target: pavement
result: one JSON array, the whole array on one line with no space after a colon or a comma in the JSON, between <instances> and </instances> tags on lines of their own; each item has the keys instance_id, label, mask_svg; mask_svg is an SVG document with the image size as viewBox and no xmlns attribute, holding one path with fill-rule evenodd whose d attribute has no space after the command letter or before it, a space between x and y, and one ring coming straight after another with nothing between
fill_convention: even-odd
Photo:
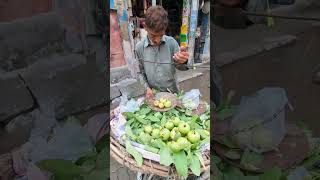
<instances>
[{"instance_id":1,"label":"pavement","mask_svg":"<svg viewBox=\"0 0 320 180\"><path fill-rule=\"evenodd\" d=\"M238 104L242 96L250 95L258 90L268 86L285 88L288 98L295 110L291 112L287 111L286 121L302 121L313 130L314 135L320 137L319 117L320 97L320 86L312 83L312 75L315 68L320 62L320 53L319 49L320 39L320 27L318 22L277 19L273 28L269 28L261 24L252 26L243 30L227 30L216 28L216 37L213 41L216 48L216 60L220 68L222 78L224 95L231 89L237 91L232 103ZM290 16L297 16L320 17L320 11L312 9L309 11L304 11L293 13ZM270 39L276 39L275 43L268 49L263 47L267 46ZM230 59L226 54L233 54ZM293 38L290 42L287 37Z\"/></svg>"}]
</instances>

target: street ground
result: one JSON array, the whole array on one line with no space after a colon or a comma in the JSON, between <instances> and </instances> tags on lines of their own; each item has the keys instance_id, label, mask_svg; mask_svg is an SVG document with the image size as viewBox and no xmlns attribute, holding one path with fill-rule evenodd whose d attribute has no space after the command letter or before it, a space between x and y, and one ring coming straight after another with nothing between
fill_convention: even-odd
<instances>
[{"instance_id":1,"label":"street ground","mask_svg":"<svg viewBox=\"0 0 320 180\"><path fill-rule=\"evenodd\" d=\"M315 68L320 62L320 53L319 49L320 39L320 27L317 23L311 22L288 20L278 20L273 28L270 29L263 25L255 25L245 30L217 30L219 35L215 43L217 50L217 61L227 65L221 67L221 71L224 93L225 94L232 89L236 91L236 95L234 98L234 103L239 104L241 96L248 95L264 87L271 86L275 86L285 88L290 102L294 108L294 112L287 112L287 120L292 121L301 121L308 125L314 132L316 136L320 137L320 127L318 126L320 101L320 86L312 83L312 74ZM219 59L223 53L226 54L231 50L228 49L233 49L242 55L247 54L249 56L242 56L229 64L222 62L226 59ZM254 52L254 47L269 45L267 39L278 39L276 43L268 49L264 49L260 52ZM320 13L310 12L308 13L304 12L305 15L311 17L320 17ZM289 41L284 37L295 37ZM247 47L248 49L242 51L240 47ZM235 38L231 41L230 35Z\"/></svg>"}]
</instances>

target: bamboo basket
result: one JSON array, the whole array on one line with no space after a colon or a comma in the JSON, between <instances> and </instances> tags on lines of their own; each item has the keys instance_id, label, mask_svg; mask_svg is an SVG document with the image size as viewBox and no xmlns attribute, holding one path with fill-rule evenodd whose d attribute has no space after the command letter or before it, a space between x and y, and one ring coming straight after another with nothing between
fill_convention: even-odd
<instances>
[{"instance_id":1,"label":"bamboo basket","mask_svg":"<svg viewBox=\"0 0 320 180\"><path fill-rule=\"evenodd\" d=\"M8 153L0 155L0 179L3 180L10 180L14 178L15 174L12 161L13 162L11 153Z\"/></svg>"},{"instance_id":2,"label":"bamboo basket","mask_svg":"<svg viewBox=\"0 0 320 180\"><path fill-rule=\"evenodd\" d=\"M170 177L174 178L178 177L178 175L174 167L170 166L166 166L162 165L158 162L147 159L144 158L142 167L138 167L135 160L126 150L124 146L117 141L112 132L111 131L110 142L110 156L120 164L125 166L132 171L137 172L139 172L145 174L153 174L162 177ZM202 173L207 170L210 169L210 153L208 150L203 157L203 162L201 162L201 173ZM193 174L189 169L189 175L193 175Z\"/></svg>"}]
</instances>

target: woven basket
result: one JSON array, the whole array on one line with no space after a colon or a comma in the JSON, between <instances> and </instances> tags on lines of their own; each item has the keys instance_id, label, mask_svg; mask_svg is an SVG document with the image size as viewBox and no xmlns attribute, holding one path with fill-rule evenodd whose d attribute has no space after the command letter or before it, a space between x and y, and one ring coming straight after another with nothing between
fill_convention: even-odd
<instances>
[{"instance_id":1,"label":"woven basket","mask_svg":"<svg viewBox=\"0 0 320 180\"><path fill-rule=\"evenodd\" d=\"M142 167L138 167L135 160L134 159L131 155L127 153L125 147L120 144L112 135L110 138L110 151L111 157L115 159L119 164L124 165L131 170L136 172L140 172L146 174L153 174L162 177L178 177L178 175L175 169L176 168L161 165L159 162L151 161L153 160L144 159ZM204 162L202 162L201 172L203 172L208 169L210 168L210 155L203 156ZM189 175L193 175L191 171L189 171Z\"/></svg>"},{"instance_id":2,"label":"woven basket","mask_svg":"<svg viewBox=\"0 0 320 180\"><path fill-rule=\"evenodd\" d=\"M12 157L11 153L8 153L0 155L0 180L9 180L13 179L15 175L13 167L12 158Z\"/></svg>"}]
</instances>

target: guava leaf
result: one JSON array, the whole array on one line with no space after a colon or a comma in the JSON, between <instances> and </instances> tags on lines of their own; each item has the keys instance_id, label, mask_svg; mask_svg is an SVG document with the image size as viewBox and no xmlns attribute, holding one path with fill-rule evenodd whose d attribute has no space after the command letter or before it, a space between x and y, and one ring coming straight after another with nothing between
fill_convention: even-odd
<instances>
[{"instance_id":1,"label":"guava leaf","mask_svg":"<svg viewBox=\"0 0 320 180\"><path fill-rule=\"evenodd\" d=\"M254 170L251 168L255 168L256 165L260 163L263 159L263 156L262 155L251 151L247 148L244 152L241 158L241 165L245 166L245 167Z\"/></svg>"},{"instance_id":2,"label":"guava leaf","mask_svg":"<svg viewBox=\"0 0 320 180\"><path fill-rule=\"evenodd\" d=\"M193 174L197 175L195 176L200 176L201 171L201 167L199 158L195 155L193 155L191 160L190 169L192 170Z\"/></svg>"},{"instance_id":3,"label":"guava leaf","mask_svg":"<svg viewBox=\"0 0 320 180\"><path fill-rule=\"evenodd\" d=\"M146 118L153 122L159 122L160 120L160 119L154 116L149 116Z\"/></svg>"},{"instance_id":4,"label":"guava leaf","mask_svg":"<svg viewBox=\"0 0 320 180\"><path fill-rule=\"evenodd\" d=\"M96 152L92 152L78 159L75 163L75 164L80 166L86 162L90 161L94 161L95 162L97 157L97 153Z\"/></svg>"},{"instance_id":5,"label":"guava leaf","mask_svg":"<svg viewBox=\"0 0 320 180\"><path fill-rule=\"evenodd\" d=\"M143 107L140 111L140 114L145 115L147 114L152 110L148 107L144 108Z\"/></svg>"},{"instance_id":6,"label":"guava leaf","mask_svg":"<svg viewBox=\"0 0 320 180\"><path fill-rule=\"evenodd\" d=\"M241 158L241 155L238 151L234 150L229 150L228 152L224 154L227 158L234 160L237 160Z\"/></svg>"},{"instance_id":7,"label":"guava leaf","mask_svg":"<svg viewBox=\"0 0 320 180\"><path fill-rule=\"evenodd\" d=\"M98 153L103 149L109 145L110 139L109 140L110 134L105 134L96 144L95 146L96 150Z\"/></svg>"},{"instance_id":8,"label":"guava leaf","mask_svg":"<svg viewBox=\"0 0 320 180\"><path fill-rule=\"evenodd\" d=\"M205 114L203 114L199 117L201 121L204 121L209 119L211 117Z\"/></svg>"},{"instance_id":9,"label":"guava leaf","mask_svg":"<svg viewBox=\"0 0 320 180\"><path fill-rule=\"evenodd\" d=\"M165 146L161 148L159 152L160 156L160 164L167 166L169 166L174 162L173 159L173 158L169 149Z\"/></svg>"},{"instance_id":10,"label":"guava leaf","mask_svg":"<svg viewBox=\"0 0 320 180\"><path fill-rule=\"evenodd\" d=\"M188 175L188 165L187 156L185 152L186 151L180 151L176 153L173 153L173 156L175 167L179 175L179 176L183 177L187 177Z\"/></svg>"},{"instance_id":11,"label":"guava leaf","mask_svg":"<svg viewBox=\"0 0 320 180\"><path fill-rule=\"evenodd\" d=\"M86 180L105 180L109 178L109 174L107 170L105 169L97 169L93 170L90 174L84 176L83 179Z\"/></svg>"},{"instance_id":12,"label":"guava leaf","mask_svg":"<svg viewBox=\"0 0 320 180\"><path fill-rule=\"evenodd\" d=\"M125 127L125 133L131 138L135 138L136 137L133 133L131 128L130 125L126 124Z\"/></svg>"},{"instance_id":13,"label":"guava leaf","mask_svg":"<svg viewBox=\"0 0 320 180\"><path fill-rule=\"evenodd\" d=\"M37 146L30 154L30 159L35 162L47 159L62 159L75 161L86 154L95 151L95 147L93 145L90 137L86 129L76 122L72 121L68 121L61 126L57 126L54 131L52 138L48 141L45 139L37 138L36 141Z\"/></svg>"},{"instance_id":14,"label":"guava leaf","mask_svg":"<svg viewBox=\"0 0 320 180\"><path fill-rule=\"evenodd\" d=\"M165 116L163 116L161 120L161 126L164 126L167 121L167 117Z\"/></svg>"},{"instance_id":15,"label":"guava leaf","mask_svg":"<svg viewBox=\"0 0 320 180\"><path fill-rule=\"evenodd\" d=\"M48 160L43 160L36 163L36 164L41 170L45 170L55 175L53 176L63 177L65 176L75 178L86 172L79 166L75 165L72 161L68 160L56 159L50 159Z\"/></svg>"},{"instance_id":16,"label":"guava leaf","mask_svg":"<svg viewBox=\"0 0 320 180\"><path fill-rule=\"evenodd\" d=\"M127 140L126 143L126 149L129 154L133 156L137 163L137 164L139 167L142 166L143 162L143 158L141 154L131 145L130 141Z\"/></svg>"},{"instance_id":17,"label":"guava leaf","mask_svg":"<svg viewBox=\"0 0 320 180\"><path fill-rule=\"evenodd\" d=\"M261 175L260 176L260 180L281 180L282 173L280 168L274 167L276 168L273 168L269 170L268 170Z\"/></svg>"},{"instance_id":18,"label":"guava leaf","mask_svg":"<svg viewBox=\"0 0 320 180\"><path fill-rule=\"evenodd\" d=\"M98 155L96 161L96 169L109 169L109 148L107 147L101 151Z\"/></svg>"}]
</instances>

